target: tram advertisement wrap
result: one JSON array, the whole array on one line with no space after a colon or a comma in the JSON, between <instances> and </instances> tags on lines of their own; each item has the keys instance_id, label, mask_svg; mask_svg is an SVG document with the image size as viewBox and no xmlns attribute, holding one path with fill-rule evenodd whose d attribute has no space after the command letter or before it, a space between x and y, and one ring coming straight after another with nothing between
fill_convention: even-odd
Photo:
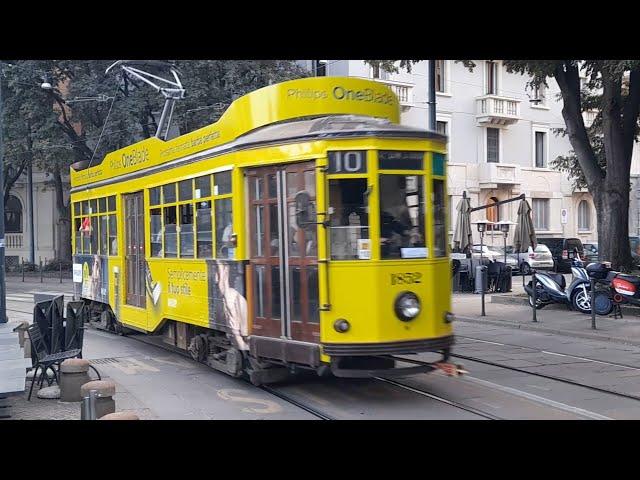
<instances>
[{"instance_id":1,"label":"tram advertisement wrap","mask_svg":"<svg viewBox=\"0 0 640 480\"><path fill-rule=\"evenodd\" d=\"M105 256L96 255L74 255L74 271L81 272L81 276L74 275L74 293L84 298L104 303L109 303L108 258Z\"/></svg>"},{"instance_id":2,"label":"tram advertisement wrap","mask_svg":"<svg viewBox=\"0 0 640 480\"><path fill-rule=\"evenodd\" d=\"M239 348L247 348L242 336L248 335L247 321L248 310L244 284L244 262L216 260L207 260L201 263L197 262L187 263L169 262L165 261L161 264L152 261L147 263L146 274L147 309L149 316L149 329L153 330L166 317L229 332Z\"/></svg>"}]
</instances>

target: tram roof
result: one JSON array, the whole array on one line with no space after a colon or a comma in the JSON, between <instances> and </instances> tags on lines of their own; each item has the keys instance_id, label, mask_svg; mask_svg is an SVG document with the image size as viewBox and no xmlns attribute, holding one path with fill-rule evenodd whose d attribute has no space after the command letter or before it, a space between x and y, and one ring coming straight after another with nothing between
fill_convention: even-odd
<instances>
[{"instance_id":1,"label":"tram roof","mask_svg":"<svg viewBox=\"0 0 640 480\"><path fill-rule=\"evenodd\" d=\"M244 144L267 143L278 139L356 135L370 132L384 136L413 136L444 139L440 134L399 125L400 109L397 97L387 85L372 80L349 77L311 77L284 82L259 89L235 100L217 122L167 141L152 137L107 154L100 163L87 168L77 165L71 168L71 186L75 187L99 182L170 162L228 144L237 146Z\"/></svg>"}]
</instances>

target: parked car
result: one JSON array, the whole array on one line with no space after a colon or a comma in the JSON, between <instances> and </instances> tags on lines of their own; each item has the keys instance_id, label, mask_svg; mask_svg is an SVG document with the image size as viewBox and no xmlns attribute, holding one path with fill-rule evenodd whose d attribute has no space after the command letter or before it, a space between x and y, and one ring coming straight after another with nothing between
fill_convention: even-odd
<instances>
[{"instance_id":1,"label":"parked car","mask_svg":"<svg viewBox=\"0 0 640 480\"><path fill-rule=\"evenodd\" d=\"M533 247L529 247L527 252L524 252L517 254L518 267L520 272L526 275L531 274L531 269L542 270L552 270L554 267L554 260L551 252L547 245L538 243L534 251Z\"/></svg>"},{"instance_id":2,"label":"parked car","mask_svg":"<svg viewBox=\"0 0 640 480\"><path fill-rule=\"evenodd\" d=\"M513 246L507 246L506 251L507 255L506 260L507 265L512 268L512 273L519 271L519 266L518 259L517 255L513 253ZM505 262L505 248L501 247L493 246L492 249L495 250L498 255L496 258L496 261L501 262Z\"/></svg>"},{"instance_id":3,"label":"parked car","mask_svg":"<svg viewBox=\"0 0 640 480\"><path fill-rule=\"evenodd\" d=\"M499 259L500 253L494 250L490 246L482 245L482 258L492 261ZM473 260L481 260L481 244L476 244L472 246Z\"/></svg>"},{"instance_id":4,"label":"parked car","mask_svg":"<svg viewBox=\"0 0 640 480\"><path fill-rule=\"evenodd\" d=\"M629 238L631 253L633 260L636 265L640 265L640 237L636 236L630 236Z\"/></svg>"},{"instance_id":5,"label":"parked car","mask_svg":"<svg viewBox=\"0 0 640 480\"><path fill-rule=\"evenodd\" d=\"M551 252L554 262L554 271L558 273L571 273L571 265L576 249L581 259L584 257L584 248L580 239L576 238L538 238L538 244L542 244L547 246Z\"/></svg>"},{"instance_id":6,"label":"parked car","mask_svg":"<svg viewBox=\"0 0 640 480\"><path fill-rule=\"evenodd\" d=\"M587 263L596 262L598 261L598 243L583 243L584 249L584 256L583 260Z\"/></svg>"}]
</instances>

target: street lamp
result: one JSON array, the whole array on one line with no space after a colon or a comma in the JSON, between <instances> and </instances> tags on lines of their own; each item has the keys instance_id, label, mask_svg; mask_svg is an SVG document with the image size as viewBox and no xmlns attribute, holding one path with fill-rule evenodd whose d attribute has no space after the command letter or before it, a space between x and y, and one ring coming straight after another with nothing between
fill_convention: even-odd
<instances>
[{"instance_id":1,"label":"street lamp","mask_svg":"<svg viewBox=\"0 0 640 480\"><path fill-rule=\"evenodd\" d=\"M516 225L516 223L508 220L503 220L496 223L501 226L500 227L499 226L500 230L504 235L504 262L506 265L507 261L507 258L506 243L510 228L510 225Z\"/></svg>"},{"instance_id":2,"label":"street lamp","mask_svg":"<svg viewBox=\"0 0 640 480\"><path fill-rule=\"evenodd\" d=\"M484 265L483 254L483 249L484 245L483 241L486 228L487 224L494 224L494 222L488 220L485 218L472 223L476 224L478 232L480 233L480 260L481 258L480 267L480 288L482 309L481 312L481 316L485 316L485 292L486 272L486 268L488 268Z\"/></svg>"}]
</instances>

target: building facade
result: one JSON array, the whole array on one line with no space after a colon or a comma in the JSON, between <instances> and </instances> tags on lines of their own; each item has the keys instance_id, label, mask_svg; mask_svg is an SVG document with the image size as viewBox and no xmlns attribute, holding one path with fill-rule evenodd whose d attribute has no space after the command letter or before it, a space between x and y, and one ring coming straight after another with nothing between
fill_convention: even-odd
<instances>
[{"instance_id":1,"label":"building facade","mask_svg":"<svg viewBox=\"0 0 640 480\"><path fill-rule=\"evenodd\" d=\"M37 265L41 259L43 264L55 258L58 250L57 242L58 214L55 205L55 193L52 187L47 184L47 173L33 171L33 237L31 233L30 211L28 183L26 172L21 176L11 188L9 199L5 207L5 256L7 269L18 269L23 259L25 263L30 262L31 239L33 238L35 262Z\"/></svg>"},{"instance_id":2,"label":"building facade","mask_svg":"<svg viewBox=\"0 0 640 480\"><path fill-rule=\"evenodd\" d=\"M507 72L502 61L475 60L476 67L471 72L461 63L450 60L436 61L436 104L437 130L449 136L448 158L450 218L455 219L457 205L465 191L473 207L508 199L524 193L532 208L535 228L539 237L578 237L585 243L597 242L596 214L591 196L587 190L574 190L567 175L549 167L552 160L571 151L569 139L557 134L556 129L565 127L562 115L562 101L558 100L559 88L553 79L548 79L548 86L535 89L526 86L530 77ZM308 60L299 63L317 75L362 77L375 79L389 86L397 94L402 110L402 123L419 128L426 128L428 124L428 62L424 61L414 65L411 72L386 73L357 60ZM636 143L632 165L632 183L629 221L630 235L640 235L640 149ZM485 216L492 221L507 220L516 221L518 201L501 206L472 213L472 222ZM487 244L503 245L503 235L498 231L490 231L484 236ZM593 121L592 114L586 113L585 122ZM513 227L506 242L511 244ZM479 242L478 233L474 231L474 240Z\"/></svg>"}]
</instances>

